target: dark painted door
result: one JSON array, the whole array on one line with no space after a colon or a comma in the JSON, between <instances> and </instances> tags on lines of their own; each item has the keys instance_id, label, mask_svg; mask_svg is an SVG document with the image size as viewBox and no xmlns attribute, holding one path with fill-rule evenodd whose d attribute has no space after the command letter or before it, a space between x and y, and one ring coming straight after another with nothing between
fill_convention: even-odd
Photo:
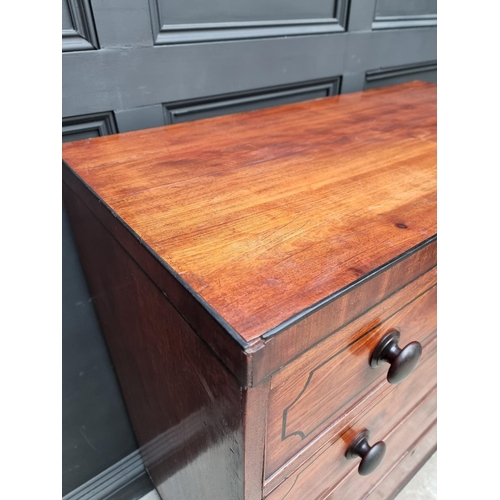
<instances>
[{"instance_id":1,"label":"dark painted door","mask_svg":"<svg viewBox=\"0 0 500 500\"><path fill-rule=\"evenodd\" d=\"M146 128L366 89L418 79L436 81L436 0L224 0L62 0L63 99L63 140L73 140ZM63 494L71 498L137 498L151 487L144 475L133 434L74 246L68 224L64 218L63 301Z\"/></svg>"}]
</instances>

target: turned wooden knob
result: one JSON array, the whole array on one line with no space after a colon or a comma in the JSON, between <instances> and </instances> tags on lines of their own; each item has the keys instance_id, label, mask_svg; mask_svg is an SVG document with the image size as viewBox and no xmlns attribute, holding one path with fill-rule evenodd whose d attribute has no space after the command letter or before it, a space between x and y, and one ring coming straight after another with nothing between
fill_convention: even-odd
<instances>
[{"instance_id":1,"label":"turned wooden knob","mask_svg":"<svg viewBox=\"0 0 500 500\"><path fill-rule=\"evenodd\" d=\"M378 442L371 446L368 445L369 431L365 430L358 434L348 449L345 455L347 459L352 459L358 457L362 458L358 468L358 473L363 476L370 474L380 465L385 455L386 449L386 444L382 441Z\"/></svg>"},{"instance_id":2,"label":"turned wooden knob","mask_svg":"<svg viewBox=\"0 0 500 500\"><path fill-rule=\"evenodd\" d=\"M385 362L390 364L387 376L387 381L392 384L398 384L412 373L418 364L422 353L422 347L420 343L415 341L410 343L405 347L401 349L398 345L400 337L400 332L395 329L383 337L372 353L370 361L370 366L374 368Z\"/></svg>"}]
</instances>

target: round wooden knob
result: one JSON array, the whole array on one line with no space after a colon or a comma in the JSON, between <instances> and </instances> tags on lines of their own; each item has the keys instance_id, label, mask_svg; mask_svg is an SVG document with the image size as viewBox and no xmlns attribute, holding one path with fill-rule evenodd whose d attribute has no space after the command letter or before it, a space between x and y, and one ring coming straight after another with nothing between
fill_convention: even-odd
<instances>
[{"instance_id":1,"label":"round wooden knob","mask_svg":"<svg viewBox=\"0 0 500 500\"><path fill-rule=\"evenodd\" d=\"M370 474L380 465L385 455L386 449L386 444L382 441L378 442L370 447L368 443L369 433L367 429L358 434L348 449L345 455L347 459L352 459L358 457L362 458L358 468L358 473L363 476Z\"/></svg>"},{"instance_id":2,"label":"round wooden knob","mask_svg":"<svg viewBox=\"0 0 500 500\"><path fill-rule=\"evenodd\" d=\"M398 384L412 373L418 364L422 353L422 347L420 343L415 341L410 343L402 349L398 345L400 334L397 330L393 330L383 337L372 353L370 361L370 366L374 368L385 362L389 363L390 367L388 371L387 378L388 382L392 384Z\"/></svg>"}]
</instances>

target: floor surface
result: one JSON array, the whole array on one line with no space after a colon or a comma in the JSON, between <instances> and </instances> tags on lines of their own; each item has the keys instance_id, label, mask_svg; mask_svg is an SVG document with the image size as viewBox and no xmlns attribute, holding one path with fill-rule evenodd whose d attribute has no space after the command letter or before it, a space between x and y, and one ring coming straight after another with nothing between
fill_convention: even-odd
<instances>
[{"instance_id":1,"label":"floor surface","mask_svg":"<svg viewBox=\"0 0 500 500\"><path fill-rule=\"evenodd\" d=\"M395 500L437 500L437 454L435 453L400 493ZM156 492L152 491L141 499L139 500L160 500Z\"/></svg>"},{"instance_id":2,"label":"floor surface","mask_svg":"<svg viewBox=\"0 0 500 500\"><path fill-rule=\"evenodd\" d=\"M434 453L426 463L401 492L397 497L397 500L437 500L437 453Z\"/></svg>"}]
</instances>

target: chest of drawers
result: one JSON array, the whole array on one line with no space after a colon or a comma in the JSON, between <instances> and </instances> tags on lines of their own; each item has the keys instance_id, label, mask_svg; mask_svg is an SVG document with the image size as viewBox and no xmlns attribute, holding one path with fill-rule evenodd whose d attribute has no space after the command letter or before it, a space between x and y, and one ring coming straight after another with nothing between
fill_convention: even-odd
<instances>
[{"instance_id":1,"label":"chest of drawers","mask_svg":"<svg viewBox=\"0 0 500 500\"><path fill-rule=\"evenodd\" d=\"M235 115L65 144L63 148L63 194L86 274L146 467L162 499L300 500L392 498L436 448L436 86L420 82Z\"/></svg>"}]
</instances>

